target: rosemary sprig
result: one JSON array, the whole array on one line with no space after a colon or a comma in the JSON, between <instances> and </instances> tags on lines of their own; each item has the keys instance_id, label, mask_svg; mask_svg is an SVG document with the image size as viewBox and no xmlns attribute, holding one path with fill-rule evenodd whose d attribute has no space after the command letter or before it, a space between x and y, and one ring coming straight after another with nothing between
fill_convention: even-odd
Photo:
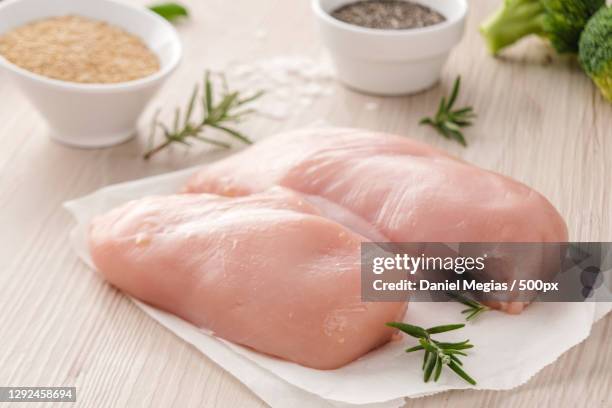
<instances>
[{"instance_id":1,"label":"rosemary sprig","mask_svg":"<svg viewBox=\"0 0 612 408\"><path fill-rule=\"evenodd\" d=\"M469 307L461 312L462 314L466 314L466 322L474 319L481 314L487 311L491 311L491 308L473 299L467 297L461 294L453 292L447 292L446 294L450 297L463 304Z\"/></svg>"},{"instance_id":2,"label":"rosemary sprig","mask_svg":"<svg viewBox=\"0 0 612 408\"><path fill-rule=\"evenodd\" d=\"M460 128L471 126L472 122L476 115L472 107L465 107L453 110L453 108L460 90L461 78L459 75L455 81L451 94L447 100L445 96L441 100L436 114L433 118L429 117L422 118L419 123L422 125L427 125L431 126L435 129L443 136L448 139L455 140L464 146L468 146L466 140Z\"/></svg>"},{"instance_id":3,"label":"rosemary sprig","mask_svg":"<svg viewBox=\"0 0 612 408\"><path fill-rule=\"evenodd\" d=\"M227 143L219 141L201 135L207 127L216 129L246 144L252 144L251 140L236 130L227 126L228 123L236 123L255 111L251 109L244 109L243 107L263 95L261 91L247 97L242 97L240 91L229 91L224 77L222 75L223 85L223 91L219 102L215 103L215 95L209 71L205 72L202 96L199 84L195 85L184 114L176 107L173 124L171 128L158 120L158 114L153 117L150 141L154 140L158 129L161 129L165 140L156 146L150 148L144 155L144 159L147 160L160 151L174 143L178 143L191 146L190 140L200 141L223 148L232 147ZM192 119L196 103L200 99L203 118L193 123Z\"/></svg>"},{"instance_id":4,"label":"rosemary sprig","mask_svg":"<svg viewBox=\"0 0 612 408\"><path fill-rule=\"evenodd\" d=\"M469 343L469 340L454 343L444 342L440 342L431 338L431 335L442 333L463 328L465 324L453 324L433 327L426 329L421 327L400 322L388 322L387 326L396 328L405 333L419 340L419 345L406 349L407 353L424 350L424 355L422 369L424 372L424 382L427 382L433 377L434 382L438 380L442 371L442 367L446 365L460 377L472 385L476 385L476 381L465 372L461 367L463 364L458 356L468 356L463 350L473 348L473 345Z\"/></svg>"}]
</instances>

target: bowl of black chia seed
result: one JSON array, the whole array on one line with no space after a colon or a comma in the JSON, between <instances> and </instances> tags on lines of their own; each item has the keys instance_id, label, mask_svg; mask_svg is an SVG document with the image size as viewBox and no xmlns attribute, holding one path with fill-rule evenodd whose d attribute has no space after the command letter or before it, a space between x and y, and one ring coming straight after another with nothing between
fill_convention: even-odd
<instances>
[{"instance_id":1,"label":"bowl of black chia seed","mask_svg":"<svg viewBox=\"0 0 612 408\"><path fill-rule=\"evenodd\" d=\"M467 0L312 0L312 6L323 42L330 52L336 69L338 79L349 87L362 92L381 95L398 95L415 93L431 87L438 81L442 69L452 49L461 40L468 7Z\"/></svg>"}]
</instances>

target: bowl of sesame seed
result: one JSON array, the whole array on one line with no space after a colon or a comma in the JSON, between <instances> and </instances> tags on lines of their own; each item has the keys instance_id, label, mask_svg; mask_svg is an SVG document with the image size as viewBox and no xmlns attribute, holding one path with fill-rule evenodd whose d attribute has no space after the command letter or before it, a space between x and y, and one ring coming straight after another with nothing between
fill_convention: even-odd
<instances>
[{"instance_id":1,"label":"bowl of sesame seed","mask_svg":"<svg viewBox=\"0 0 612 408\"><path fill-rule=\"evenodd\" d=\"M385 95L400 95L416 93L430 88L438 81L443 67L451 51L462 38L468 7L467 0L312 0L312 7L323 43L330 52L339 80L350 88L370 94Z\"/></svg>"},{"instance_id":2,"label":"bowl of sesame seed","mask_svg":"<svg viewBox=\"0 0 612 408\"><path fill-rule=\"evenodd\" d=\"M139 117L153 96L178 65L182 54L182 46L176 31L167 21L145 8L128 5L111 0L5 0L0 5L0 68L7 73L7 77L21 89L48 124L51 138L69 146L88 148L112 146L130 139L135 135Z\"/></svg>"}]
</instances>

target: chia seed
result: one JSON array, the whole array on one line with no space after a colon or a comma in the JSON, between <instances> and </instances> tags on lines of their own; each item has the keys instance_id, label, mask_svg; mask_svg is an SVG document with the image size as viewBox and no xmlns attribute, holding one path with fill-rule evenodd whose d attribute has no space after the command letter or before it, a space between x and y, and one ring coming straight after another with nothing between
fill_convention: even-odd
<instances>
[{"instance_id":1,"label":"chia seed","mask_svg":"<svg viewBox=\"0 0 612 408\"><path fill-rule=\"evenodd\" d=\"M426 27L444 22L446 19L442 14L426 6L409 1L399 0L363 0L344 5L334 10L330 15L339 20L350 24L368 28L379 29L389 29L400 30Z\"/></svg>"}]
</instances>

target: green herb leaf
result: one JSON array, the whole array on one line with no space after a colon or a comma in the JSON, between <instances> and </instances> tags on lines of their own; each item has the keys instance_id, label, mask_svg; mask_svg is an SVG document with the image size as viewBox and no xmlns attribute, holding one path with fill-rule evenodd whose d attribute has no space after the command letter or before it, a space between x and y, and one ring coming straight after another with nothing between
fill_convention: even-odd
<instances>
[{"instance_id":1,"label":"green herb leaf","mask_svg":"<svg viewBox=\"0 0 612 408\"><path fill-rule=\"evenodd\" d=\"M428 336L427 331L420 327L400 322L390 322L385 325L391 327L396 328L409 335L416 338L424 338Z\"/></svg>"},{"instance_id":2,"label":"green herb leaf","mask_svg":"<svg viewBox=\"0 0 612 408\"><path fill-rule=\"evenodd\" d=\"M452 361L453 361L459 365L461 366L463 365L461 361L460 362L459 358L453 355L450 356L450 357Z\"/></svg>"},{"instance_id":3,"label":"green herb leaf","mask_svg":"<svg viewBox=\"0 0 612 408\"><path fill-rule=\"evenodd\" d=\"M464 352L454 349L445 349L445 353L449 355L459 355L466 356L468 355Z\"/></svg>"},{"instance_id":4,"label":"green herb leaf","mask_svg":"<svg viewBox=\"0 0 612 408\"><path fill-rule=\"evenodd\" d=\"M458 302L468 306L468 309L461 311L462 314L466 314L466 322L474 319L481 314L487 311L491 311L491 308L473 299L467 297L461 294L453 292L446 292L447 295Z\"/></svg>"},{"instance_id":5,"label":"green herb leaf","mask_svg":"<svg viewBox=\"0 0 612 408\"><path fill-rule=\"evenodd\" d=\"M437 334L450 331L456 330L465 327L465 324L453 324L449 325L446 325L433 327L426 330L428 334Z\"/></svg>"},{"instance_id":6,"label":"green herb leaf","mask_svg":"<svg viewBox=\"0 0 612 408\"><path fill-rule=\"evenodd\" d=\"M436 362L436 364L434 372L434 381L438 381L438 380L440 376L443 364L442 359L440 358L438 358Z\"/></svg>"},{"instance_id":7,"label":"green herb leaf","mask_svg":"<svg viewBox=\"0 0 612 408\"><path fill-rule=\"evenodd\" d=\"M451 343L437 343L438 347L439 347L446 350L461 350L473 348L472 344Z\"/></svg>"},{"instance_id":8,"label":"green herb leaf","mask_svg":"<svg viewBox=\"0 0 612 408\"><path fill-rule=\"evenodd\" d=\"M205 86L205 96L204 94L205 102L205 107L208 115L210 116L213 110L213 102L212 83L210 79L210 73L207 71L205 75L205 80L204 78Z\"/></svg>"},{"instance_id":9,"label":"green herb leaf","mask_svg":"<svg viewBox=\"0 0 612 408\"><path fill-rule=\"evenodd\" d=\"M429 356L424 372L424 382L428 382L435 367L439 358L436 354L430 352Z\"/></svg>"},{"instance_id":10,"label":"green herb leaf","mask_svg":"<svg viewBox=\"0 0 612 408\"><path fill-rule=\"evenodd\" d=\"M461 76L458 76L454 83L450 98L449 99L448 103L446 106L447 109L451 109L455 102L459 92L461 80Z\"/></svg>"},{"instance_id":11,"label":"green herb leaf","mask_svg":"<svg viewBox=\"0 0 612 408\"><path fill-rule=\"evenodd\" d=\"M191 98L190 98L186 112L184 120L183 126L189 126L189 123L191 119L195 105L195 103L199 90L199 85L198 87L197 83L192 92Z\"/></svg>"},{"instance_id":12,"label":"green herb leaf","mask_svg":"<svg viewBox=\"0 0 612 408\"><path fill-rule=\"evenodd\" d=\"M455 361L451 361L447 366L451 369L467 382L473 385L477 384L475 380L468 375Z\"/></svg>"},{"instance_id":13,"label":"green herb leaf","mask_svg":"<svg viewBox=\"0 0 612 408\"><path fill-rule=\"evenodd\" d=\"M424 349L431 354L437 354L438 351L436 347L431 344L429 340L425 338L420 338L419 341L420 345L423 346Z\"/></svg>"},{"instance_id":14,"label":"green herb leaf","mask_svg":"<svg viewBox=\"0 0 612 408\"><path fill-rule=\"evenodd\" d=\"M164 3L150 6L149 5L149 9L156 13L168 21L173 22L179 19L185 18L189 17L189 13L187 9L183 6L179 4L175 3Z\"/></svg>"},{"instance_id":15,"label":"green herb leaf","mask_svg":"<svg viewBox=\"0 0 612 408\"><path fill-rule=\"evenodd\" d=\"M459 75L454 83L451 94L448 98L448 103L446 97L442 98L439 104L438 109L434 117L426 117L421 119L419 125L427 125L432 127L445 138L457 141L464 146L467 146L467 142L460 128L471 126L473 120L476 116L472 107L466 107L454 110L453 107L457 99L460 90L461 78Z\"/></svg>"},{"instance_id":16,"label":"green herb leaf","mask_svg":"<svg viewBox=\"0 0 612 408\"><path fill-rule=\"evenodd\" d=\"M211 124L210 126L212 127L223 131L246 144L252 144L253 142L248 138L237 131L224 126Z\"/></svg>"}]
</instances>

